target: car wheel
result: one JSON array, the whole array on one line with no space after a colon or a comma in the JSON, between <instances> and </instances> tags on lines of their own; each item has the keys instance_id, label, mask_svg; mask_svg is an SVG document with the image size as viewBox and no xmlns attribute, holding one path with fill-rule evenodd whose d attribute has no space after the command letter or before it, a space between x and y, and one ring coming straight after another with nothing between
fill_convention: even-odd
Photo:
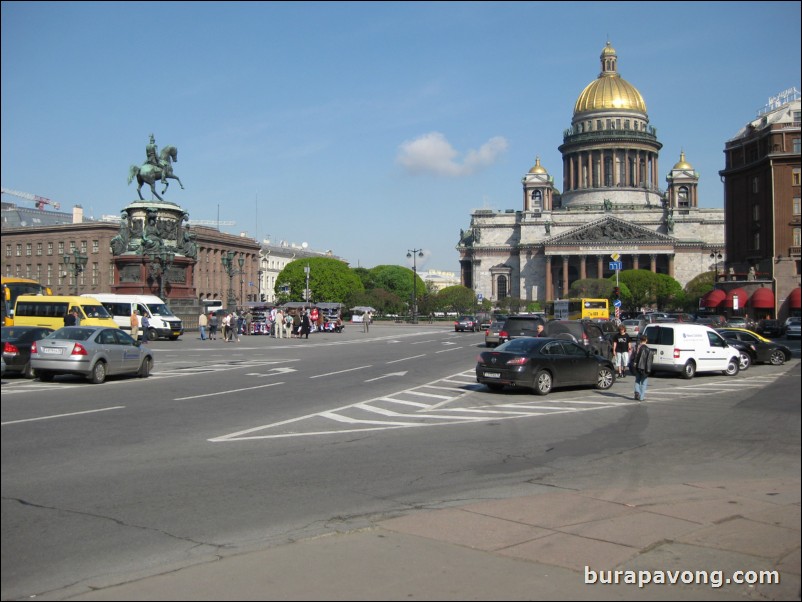
<instances>
[{"instance_id":1,"label":"car wheel","mask_svg":"<svg viewBox=\"0 0 802 602\"><path fill-rule=\"evenodd\" d=\"M751 364L751 358L747 352L741 351L740 353L739 370L743 371L747 370Z\"/></svg>"},{"instance_id":2,"label":"car wheel","mask_svg":"<svg viewBox=\"0 0 802 602\"><path fill-rule=\"evenodd\" d=\"M599 371L596 386L597 389L606 390L610 388L614 383L615 379L613 371L606 367L602 367Z\"/></svg>"},{"instance_id":3,"label":"car wheel","mask_svg":"<svg viewBox=\"0 0 802 602\"><path fill-rule=\"evenodd\" d=\"M533 390L538 395L547 395L552 390L553 384L552 376L546 370L541 370L535 375Z\"/></svg>"},{"instance_id":4,"label":"car wheel","mask_svg":"<svg viewBox=\"0 0 802 602\"><path fill-rule=\"evenodd\" d=\"M150 374L152 367L152 359L149 357L145 357L143 360L138 372L138 376L141 378L148 378Z\"/></svg>"},{"instance_id":5,"label":"car wheel","mask_svg":"<svg viewBox=\"0 0 802 602\"><path fill-rule=\"evenodd\" d=\"M36 374L39 380L43 382L52 382L54 379L54 374L49 372L39 371L37 371Z\"/></svg>"},{"instance_id":6,"label":"car wheel","mask_svg":"<svg viewBox=\"0 0 802 602\"><path fill-rule=\"evenodd\" d=\"M728 362L727 368L724 372L725 375L730 376L736 376L739 372L740 359L733 357Z\"/></svg>"},{"instance_id":7,"label":"car wheel","mask_svg":"<svg viewBox=\"0 0 802 602\"><path fill-rule=\"evenodd\" d=\"M102 384L106 379L106 364L102 361L98 361L93 368L89 380L94 384Z\"/></svg>"},{"instance_id":8,"label":"car wheel","mask_svg":"<svg viewBox=\"0 0 802 602\"><path fill-rule=\"evenodd\" d=\"M147 339L150 341L155 341L158 339L158 335L155 329L149 329L147 333Z\"/></svg>"},{"instance_id":9,"label":"car wheel","mask_svg":"<svg viewBox=\"0 0 802 602\"><path fill-rule=\"evenodd\" d=\"M31 365L30 361L25 364L25 365L22 372L23 377L27 379L31 379L35 377L35 374L31 366Z\"/></svg>"},{"instance_id":10,"label":"car wheel","mask_svg":"<svg viewBox=\"0 0 802 602\"><path fill-rule=\"evenodd\" d=\"M771 353L769 362L773 365L782 365L785 361L785 354L780 350L776 350Z\"/></svg>"},{"instance_id":11,"label":"car wheel","mask_svg":"<svg viewBox=\"0 0 802 602\"><path fill-rule=\"evenodd\" d=\"M685 379L691 379L695 376L696 370L696 365L693 360L689 360L683 367L682 376Z\"/></svg>"}]
</instances>

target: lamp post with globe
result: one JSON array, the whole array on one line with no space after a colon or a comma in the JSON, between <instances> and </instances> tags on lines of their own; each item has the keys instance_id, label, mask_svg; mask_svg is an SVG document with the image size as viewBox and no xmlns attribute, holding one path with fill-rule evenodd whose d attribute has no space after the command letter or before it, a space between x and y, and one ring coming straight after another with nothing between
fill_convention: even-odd
<instances>
[{"instance_id":1,"label":"lamp post with globe","mask_svg":"<svg viewBox=\"0 0 802 602\"><path fill-rule=\"evenodd\" d=\"M422 249L414 249L408 250L407 259L412 258L413 262L413 297L411 309L412 312L411 319L412 324L417 323L417 275L416 260L418 257L422 258L423 254Z\"/></svg>"}]
</instances>

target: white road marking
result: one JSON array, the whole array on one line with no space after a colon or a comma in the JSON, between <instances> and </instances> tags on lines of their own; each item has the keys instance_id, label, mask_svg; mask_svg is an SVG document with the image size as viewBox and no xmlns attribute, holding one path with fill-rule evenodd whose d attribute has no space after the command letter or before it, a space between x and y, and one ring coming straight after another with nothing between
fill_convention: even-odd
<instances>
[{"instance_id":1,"label":"white road marking","mask_svg":"<svg viewBox=\"0 0 802 602\"><path fill-rule=\"evenodd\" d=\"M14 424L59 418L69 417L100 412L125 408L125 406L115 406L111 407L63 414L54 415L11 421L0 423L0 426L4 426Z\"/></svg>"}]
</instances>

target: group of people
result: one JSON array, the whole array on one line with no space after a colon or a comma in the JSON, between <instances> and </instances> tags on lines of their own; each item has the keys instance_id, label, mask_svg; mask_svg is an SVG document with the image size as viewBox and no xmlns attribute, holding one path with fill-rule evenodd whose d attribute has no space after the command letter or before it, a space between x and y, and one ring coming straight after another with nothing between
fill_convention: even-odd
<instances>
[{"instance_id":1,"label":"group of people","mask_svg":"<svg viewBox=\"0 0 802 602\"><path fill-rule=\"evenodd\" d=\"M149 325L149 317L145 314L140 314L139 310L134 309L131 314L130 319L131 335L133 339L138 341L141 327L142 339L143 343L147 343L148 339Z\"/></svg>"},{"instance_id":2,"label":"group of people","mask_svg":"<svg viewBox=\"0 0 802 602\"><path fill-rule=\"evenodd\" d=\"M308 338L309 334L317 330L325 330L325 322L321 313L315 310L291 311L284 312L281 308L275 308L266 315L263 325L259 332L275 338ZM217 312L201 313L198 318L198 323L201 340L217 340L218 332L222 328L221 336L224 341L240 341L240 335L257 334L256 328L263 322L254 322L252 312L224 312L221 317ZM338 318L332 322L332 329L340 331L342 327L342 320Z\"/></svg>"},{"instance_id":3,"label":"group of people","mask_svg":"<svg viewBox=\"0 0 802 602\"><path fill-rule=\"evenodd\" d=\"M633 344L628 335L625 326L620 325L618 332L613 341L613 350L618 377L624 379L628 370L635 376L634 393L634 399L641 401L645 400L648 383L648 377L652 368L654 352L646 343L647 337L642 333L639 337L633 351Z\"/></svg>"},{"instance_id":4,"label":"group of people","mask_svg":"<svg viewBox=\"0 0 802 602\"><path fill-rule=\"evenodd\" d=\"M238 313L234 311L229 312L223 312L221 317L217 312L210 312L208 315L202 311L198 318L199 330L201 340L217 340L219 334L224 342L240 342L240 336L247 333L250 314Z\"/></svg>"}]
</instances>

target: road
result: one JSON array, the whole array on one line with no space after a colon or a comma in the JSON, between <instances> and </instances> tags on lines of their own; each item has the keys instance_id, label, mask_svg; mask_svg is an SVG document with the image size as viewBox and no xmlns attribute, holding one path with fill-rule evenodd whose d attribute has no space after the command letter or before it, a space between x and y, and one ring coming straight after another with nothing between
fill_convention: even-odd
<instances>
[{"instance_id":1,"label":"road","mask_svg":"<svg viewBox=\"0 0 802 602\"><path fill-rule=\"evenodd\" d=\"M241 343L202 342L190 333L180 340L151 343L158 355L154 373L149 379L123 378L95 386L69 376L50 383L4 378L2 388L2 599L62 599L88 588L112 584L217 557L260 549L334 530L351 530L412 509L522 492L533 483L565 487L654 485L698 479L800 475L799 344L795 344L794 360L784 366L757 365L734 377L701 375L688 382L674 377L651 377L648 403L633 402L631 376L604 392L587 389L558 390L543 398L524 391L489 392L473 378L474 359L483 346L483 334L455 333L449 325L374 325L369 334L350 326L343 334L313 334L308 340L243 337Z\"/></svg>"}]
</instances>

